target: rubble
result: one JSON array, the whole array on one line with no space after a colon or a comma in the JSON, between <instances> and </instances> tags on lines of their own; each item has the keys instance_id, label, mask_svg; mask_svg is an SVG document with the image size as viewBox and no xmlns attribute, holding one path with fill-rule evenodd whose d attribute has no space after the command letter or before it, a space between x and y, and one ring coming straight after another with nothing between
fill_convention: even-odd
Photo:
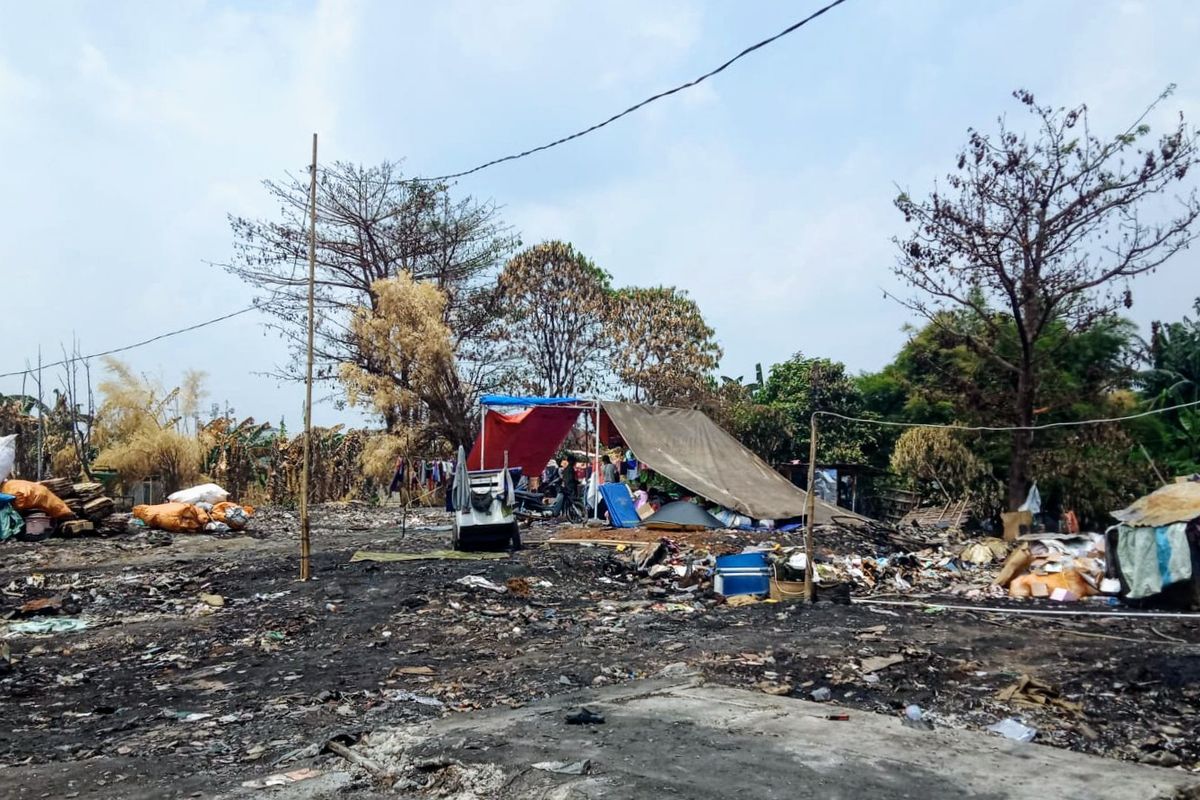
<instances>
[{"instance_id":1,"label":"rubble","mask_svg":"<svg viewBox=\"0 0 1200 800\"><path fill-rule=\"evenodd\" d=\"M2 612L63 603L60 613L0 622L0 640L9 647L8 666L0 666L0 703L9 726L0 733L0 764L87 765L97 757L136 758L152 783L199 771L230 786L309 768L328 774L348 767L325 743L342 731L355 738L342 743L385 766L402 786L476 786L486 796L491 777L451 763L422 772L416 760L384 758L371 731L487 707L513 707L564 694L559 720L580 709L570 692L654 676L698 673L705 681L793 698L823 697L832 717L854 708L899 717L913 704L930 725L980 730L1018 714L1041 743L1133 761L1178 759L1183 768L1200 766L1200 749L1186 733L1200 725L1200 676L1195 659L1200 630L1192 619L1135 619L1084 617L1062 620L834 604L836 584L860 599L871 590L848 572L850 564L892 593L896 574L911 584L910 596L991 584L1003 564L963 565L958 558L966 543L928 546L924 555L864 547L870 558L819 550L816 564L823 581L817 605L759 600L736 608L711 592L716 548L765 544L732 532L679 533L605 546L538 544L550 530L532 530L525 550L497 560L349 561L356 551L426 553L447 548L442 511L418 512L424 528L400 527L401 509L321 506L314 509L314 582L296 583L294 511L264 508L250 537L171 536L152 542L150 530L116 538L7 542L0 577ZM795 578L796 534L773 533L769 555L783 578ZM997 597L997 604L1050 602Z\"/></svg>"}]
</instances>

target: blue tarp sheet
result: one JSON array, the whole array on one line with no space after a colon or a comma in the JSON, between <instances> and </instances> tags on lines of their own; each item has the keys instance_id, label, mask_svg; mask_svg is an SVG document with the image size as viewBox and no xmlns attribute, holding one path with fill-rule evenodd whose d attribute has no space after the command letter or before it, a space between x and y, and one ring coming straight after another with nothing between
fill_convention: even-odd
<instances>
[{"instance_id":1,"label":"blue tarp sheet","mask_svg":"<svg viewBox=\"0 0 1200 800\"><path fill-rule=\"evenodd\" d=\"M607 508L612 526L618 528L631 528L640 526L641 522L627 484L619 483L600 484L599 488Z\"/></svg>"},{"instance_id":2,"label":"blue tarp sheet","mask_svg":"<svg viewBox=\"0 0 1200 800\"><path fill-rule=\"evenodd\" d=\"M522 407L544 406L578 404L591 402L580 398L556 397L526 397L503 395L483 395L480 400L481 405L488 406L499 406Z\"/></svg>"}]
</instances>

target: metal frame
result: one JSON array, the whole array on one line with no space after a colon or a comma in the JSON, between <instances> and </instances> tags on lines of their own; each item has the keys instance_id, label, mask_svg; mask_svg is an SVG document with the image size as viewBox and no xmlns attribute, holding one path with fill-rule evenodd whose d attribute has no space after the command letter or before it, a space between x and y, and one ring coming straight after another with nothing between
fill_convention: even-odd
<instances>
[{"instance_id":1,"label":"metal frame","mask_svg":"<svg viewBox=\"0 0 1200 800\"><path fill-rule=\"evenodd\" d=\"M603 403L598 399L558 404L544 404L550 407L587 412L591 414L595 422L595 456L591 459L592 473L599 487L601 441L600 440L600 415ZM480 455L480 470L484 469L486 462L485 454L486 450L486 414L491 406L481 402ZM518 408L533 408L533 405L512 404L495 407ZM593 507L593 520L599 520L598 510L599 498Z\"/></svg>"}]
</instances>

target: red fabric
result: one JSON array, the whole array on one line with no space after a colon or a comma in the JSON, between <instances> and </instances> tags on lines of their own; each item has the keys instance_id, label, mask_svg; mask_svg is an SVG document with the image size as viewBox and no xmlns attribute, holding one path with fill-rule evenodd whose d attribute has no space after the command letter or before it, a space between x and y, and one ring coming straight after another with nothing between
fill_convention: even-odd
<instances>
[{"instance_id":1,"label":"red fabric","mask_svg":"<svg viewBox=\"0 0 1200 800\"><path fill-rule=\"evenodd\" d=\"M609 448L617 446L624 446L625 443L616 427L612 422L608 414L602 410L600 414L599 432L602 445Z\"/></svg>"},{"instance_id":2,"label":"red fabric","mask_svg":"<svg viewBox=\"0 0 1200 800\"><path fill-rule=\"evenodd\" d=\"M580 410L546 406L539 406L508 415L490 411L484 416L484 434L475 441L467 460L468 470L503 468L505 451L507 451L509 468L521 466L524 475L532 477L539 475L564 441L580 414ZM481 442L483 446L483 463L480 452Z\"/></svg>"}]
</instances>

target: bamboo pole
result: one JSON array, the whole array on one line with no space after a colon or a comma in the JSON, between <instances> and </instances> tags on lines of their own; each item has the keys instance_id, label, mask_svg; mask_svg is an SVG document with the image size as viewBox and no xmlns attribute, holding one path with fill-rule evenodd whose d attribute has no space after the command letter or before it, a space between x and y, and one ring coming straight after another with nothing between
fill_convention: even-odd
<instances>
[{"instance_id":1,"label":"bamboo pole","mask_svg":"<svg viewBox=\"0 0 1200 800\"><path fill-rule=\"evenodd\" d=\"M810 418L810 445L807 484L807 501L804 542L806 555L805 564L804 597L807 602L812 602L814 598L814 588L813 539L816 505L815 482L817 446L817 432L816 413Z\"/></svg>"},{"instance_id":2,"label":"bamboo pole","mask_svg":"<svg viewBox=\"0 0 1200 800\"><path fill-rule=\"evenodd\" d=\"M301 557L300 570L300 581L306 581L311 578L311 551L309 505L309 490L311 466L312 398L314 335L315 326L314 311L316 240L317 165L317 154L318 138L315 132L312 139L312 159L310 181L310 222L308 259L309 263L307 313L306 391L304 413L304 435L300 500Z\"/></svg>"}]
</instances>

